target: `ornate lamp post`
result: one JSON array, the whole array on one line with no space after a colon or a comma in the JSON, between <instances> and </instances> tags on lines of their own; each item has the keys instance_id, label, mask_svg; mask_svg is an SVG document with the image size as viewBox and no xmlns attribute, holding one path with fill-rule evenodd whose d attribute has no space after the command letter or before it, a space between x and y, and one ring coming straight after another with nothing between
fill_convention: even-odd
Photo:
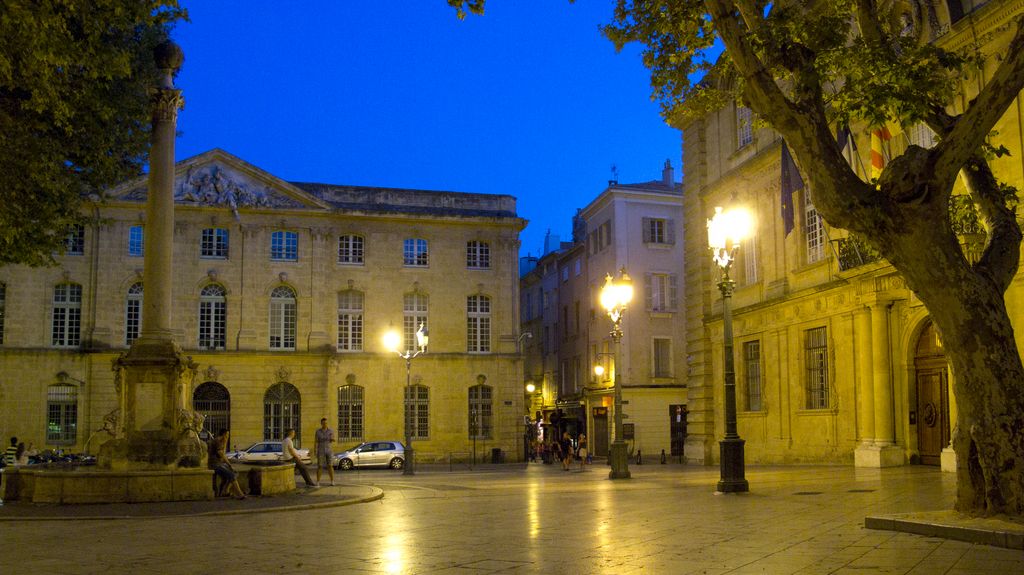
<instances>
[{"instance_id":1,"label":"ornate lamp post","mask_svg":"<svg viewBox=\"0 0 1024 575\"><path fill-rule=\"evenodd\" d=\"M412 359L425 352L428 344L428 332L422 322L415 334L417 350L407 350L403 352L399 349L402 338L398 332L393 330L386 333L384 337L384 342L387 349L396 353L400 357L406 361L406 382L404 394L405 434L405 464L403 468L403 475L414 475L414 451L412 445L412 432L411 419L415 416L411 412L411 367Z\"/></svg>"},{"instance_id":2,"label":"ornate lamp post","mask_svg":"<svg viewBox=\"0 0 1024 575\"><path fill-rule=\"evenodd\" d=\"M616 347L614 383L614 438L610 450L610 459L611 468L609 479L630 479L625 443L623 438L622 389L620 361L622 332L621 321L627 307L633 297L633 287L631 279L623 266L620 272L618 281L613 280L610 274L606 276L606 282L600 293L600 303L607 312L613 324L611 335Z\"/></svg>"},{"instance_id":3,"label":"ornate lamp post","mask_svg":"<svg viewBox=\"0 0 1024 575\"><path fill-rule=\"evenodd\" d=\"M718 285L723 301L725 437L720 442L720 480L717 486L718 492L749 492L749 486L744 474L744 442L737 433L737 425L732 323L730 302L735 283L729 276L729 271L741 242L749 233L752 220L746 211L737 209L723 214L722 207L716 207L714 216L707 222L709 247L712 253L712 258L721 270L721 278Z\"/></svg>"}]
</instances>

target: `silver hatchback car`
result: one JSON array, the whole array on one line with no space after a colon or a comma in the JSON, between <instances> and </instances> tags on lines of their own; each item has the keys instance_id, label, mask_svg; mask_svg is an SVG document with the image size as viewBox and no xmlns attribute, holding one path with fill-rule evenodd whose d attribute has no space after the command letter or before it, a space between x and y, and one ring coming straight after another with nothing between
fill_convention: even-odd
<instances>
[{"instance_id":1,"label":"silver hatchback car","mask_svg":"<svg viewBox=\"0 0 1024 575\"><path fill-rule=\"evenodd\" d=\"M396 441L375 441L371 442L364 442L334 456L335 468L347 470L357 467L368 467L375 466L388 467L394 469L403 469L405 462L404 444Z\"/></svg>"}]
</instances>

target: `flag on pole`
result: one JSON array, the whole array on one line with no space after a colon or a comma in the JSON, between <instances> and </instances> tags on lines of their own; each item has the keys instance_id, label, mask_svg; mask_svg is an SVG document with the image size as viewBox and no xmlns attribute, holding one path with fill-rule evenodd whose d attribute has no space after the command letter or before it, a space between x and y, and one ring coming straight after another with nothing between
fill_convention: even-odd
<instances>
[{"instance_id":1,"label":"flag on pole","mask_svg":"<svg viewBox=\"0 0 1024 575\"><path fill-rule=\"evenodd\" d=\"M781 213L784 225L784 235L788 236L795 226L795 218L793 200L793 192L803 189L804 183L785 141L783 139L781 155Z\"/></svg>"},{"instance_id":2,"label":"flag on pole","mask_svg":"<svg viewBox=\"0 0 1024 575\"><path fill-rule=\"evenodd\" d=\"M871 132L871 149L870 153L871 177L874 180L880 177L884 167L886 159L884 151L884 147L891 138L891 134L886 126Z\"/></svg>"}]
</instances>

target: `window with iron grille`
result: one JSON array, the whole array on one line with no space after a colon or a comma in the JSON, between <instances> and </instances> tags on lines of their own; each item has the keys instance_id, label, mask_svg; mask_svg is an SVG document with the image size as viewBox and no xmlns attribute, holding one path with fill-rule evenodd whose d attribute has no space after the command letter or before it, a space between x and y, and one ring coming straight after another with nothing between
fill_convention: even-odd
<instances>
[{"instance_id":1,"label":"window with iron grille","mask_svg":"<svg viewBox=\"0 0 1024 575\"><path fill-rule=\"evenodd\" d=\"M805 331L805 359L807 400L806 409L825 409L829 407L828 362L827 333L825 326Z\"/></svg>"},{"instance_id":2,"label":"window with iron grille","mask_svg":"<svg viewBox=\"0 0 1024 575\"><path fill-rule=\"evenodd\" d=\"M48 445L72 445L76 443L77 431L77 388L71 385L58 384L49 386L47 396L47 418L46 441Z\"/></svg>"},{"instance_id":3,"label":"window with iron grille","mask_svg":"<svg viewBox=\"0 0 1024 575\"><path fill-rule=\"evenodd\" d=\"M131 346L134 340L139 337L141 322L141 313L143 297L143 284L136 282L128 289L126 302L125 323L125 344Z\"/></svg>"},{"instance_id":4,"label":"window with iron grille","mask_svg":"<svg viewBox=\"0 0 1024 575\"><path fill-rule=\"evenodd\" d=\"M348 290L338 293L338 338L337 345L338 351L363 351L363 293L355 290Z\"/></svg>"},{"instance_id":5,"label":"window with iron grille","mask_svg":"<svg viewBox=\"0 0 1024 575\"><path fill-rule=\"evenodd\" d=\"M743 349L744 374L746 406L747 411L762 411L762 398L761 357L760 340L752 341L744 342Z\"/></svg>"},{"instance_id":6,"label":"window with iron grille","mask_svg":"<svg viewBox=\"0 0 1024 575\"><path fill-rule=\"evenodd\" d=\"M490 252L488 243L480 241L471 241L467 243L467 267L471 269L490 269Z\"/></svg>"},{"instance_id":7,"label":"window with iron grille","mask_svg":"<svg viewBox=\"0 0 1024 575\"><path fill-rule=\"evenodd\" d=\"M213 284L204 287L200 293L198 348L208 350L224 350L226 343L226 291L221 285Z\"/></svg>"},{"instance_id":8,"label":"window with iron grille","mask_svg":"<svg viewBox=\"0 0 1024 575\"><path fill-rule=\"evenodd\" d=\"M654 377L659 378L668 378L672 377L671 338L653 338Z\"/></svg>"},{"instance_id":9,"label":"window with iron grille","mask_svg":"<svg viewBox=\"0 0 1024 575\"><path fill-rule=\"evenodd\" d=\"M403 325L404 349L407 351L413 351L417 349L417 345L416 333L422 324L425 330L428 329L428 311L429 299L427 295L419 293L410 293L404 295L403 302Z\"/></svg>"},{"instance_id":10,"label":"window with iron grille","mask_svg":"<svg viewBox=\"0 0 1024 575\"><path fill-rule=\"evenodd\" d=\"M426 239L410 238L404 240L403 257L403 265L413 267L427 267L429 264L428 244Z\"/></svg>"},{"instance_id":11,"label":"window with iron grille","mask_svg":"<svg viewBox=\"0 0 1024 575\"><path fill-rule=\"evenodd\" d=\"M84 226L80 224L74 224L69 226L67 234L65 238L65 255L84 255Z\"/></svg>"},{"instance_id":12,"label":"window with iron grille","mask_svg":"<svg viewBox=\"0 0 1024 575\"><path fill-rule=\"evenodd\" d=\"M475 295L467 297L467 334L468 344L467 351L481 353L490 352L490 299L483 295Z\"/></svg>"},{"instance_id":13,"label":"window with iron grille","mask_svg":"<svg viewBox=\"0 0 1024 575\"><path fill-rule=\"evenodd\" d=\"M284 430L291 428L296 432L295 440L296 444L300 444L301 434L301 420L300 416L301 398L298 390L288 382L280 382L269 387L264 396L264 428L263 441L278 441L282 439Z\"/></svg>"},{"instance_id":14,"label":"window with iron grille","mask_svg":"<svg viewBox=\"0 0 1024 575\"><path fill-rule=\"evenodd\" d=\"M228 258L229 252L229 231L224 228L207 228L202 230L200 255L202 258L217 259L224 259Z\"/></svg>"},{"instance_id":15,"label":"window with iron grille","mask_svg":"<svg viewBox=\"0 0 1024 575\"><path fill-rule=\"evenodd\" d=\"M405 387L405 419L407 432L412 438L421 439L429 439L429 388L419 384Z\"/></svg>"},{"instance_id":16,"label":"window with iron grille","mask_svg":"<svg viewBox=\"0 0 1024 575\"><path fill-rule=\"evenodd\" d=\"M204 416L202 433L208 437L212 437L221 429L226 429L230 431L230 393L222 384L212 381L207 381L198 386L193 393L193 398L192 402L194 411Z\"/></svg>"},{"instance_id":17,"label":"window with iron grille","mask_svg":"<svg viewBox=\"0 0 1024 575\"><path fill-rule=\"evenodd\" d=\"M286 286L279 286L272 291L270 299L270 319L269 323L270 335L269 346L271 350L294 350L296 341L296 299L294 291Z\"/></svg>"},{"instance_id":18,"label":"window with iron grille","mask_svg":"<svg viewBox=\"0 0 1024 575\"><path fill-rule=\"evenodd\" d=\"M345 385L338 388L338 439L359 439L363 438L364 420L364 387L357 385Z\"/></svg>"},{"instance_id":19,"label":"window with iron grille","mask_svg":"<svg viewBox=\"0 0 1024 575\"><path fill-rule=\"evenodd\" d=\"M144 256L144 229L142 225L129 226L128 241L128 256L139 257Z\"/></svg>"},{"instance_id":20,"label":"window with iron grille","mask_svg":"<svg viewBox=\"0 0 1024 575\"><path fill-rule=\"evenodd\" d=\"M492 387L483 384L469 387L469 439L489 439L492 435Z\"/></svg>"},{"instance_id":21,"label":"window with iron grille","mask_svg":"<svg viewBox=\"0 0 1024 575\"><path fill-rule=\"evenodd\" d=\"M364 237L357 235L343 235L339 237L338 246L338 263L343 264L347 264L360 265L364 263Z\"/></svg>"},{"instance_id":22,"label":"window with iron grille","mask_svg":"<svg viewBox=\"0 0 1024 575\"><path fill-rule=\"evenodd\" d=\"M297 261L298 257L297 252L298 240L298 236L297 232L289 231L276 231L271 233L271 260L276 261Z\"/></svg>"},{"instance_id":23,"label":"window with iron grille","mask_svg":"<svg viewBox=\"0 0 1024 575\"><path fill-rule=\"evenodd\" d=\"M54 347L78 347L80 343L82 288L79 284L63 283L55 286L53 300L51 342Z\"/></svg>"}]
</instances>

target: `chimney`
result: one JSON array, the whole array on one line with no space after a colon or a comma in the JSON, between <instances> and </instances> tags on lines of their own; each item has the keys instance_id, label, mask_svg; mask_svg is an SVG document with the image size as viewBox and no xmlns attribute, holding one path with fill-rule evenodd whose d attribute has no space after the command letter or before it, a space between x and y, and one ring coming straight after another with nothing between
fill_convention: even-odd
<instances>
[{"instance_id":1,"label":"chimney","mask_svg":"<svg viewBox=\"0 0 1024 575\"><path fill-rule=\"evenodd\" d=\"M670 160L666 159L664 164L663 171L663 183L670 188L674 188L675 184L674 179L674 171Z\"/></svg>"}]
</instances>

